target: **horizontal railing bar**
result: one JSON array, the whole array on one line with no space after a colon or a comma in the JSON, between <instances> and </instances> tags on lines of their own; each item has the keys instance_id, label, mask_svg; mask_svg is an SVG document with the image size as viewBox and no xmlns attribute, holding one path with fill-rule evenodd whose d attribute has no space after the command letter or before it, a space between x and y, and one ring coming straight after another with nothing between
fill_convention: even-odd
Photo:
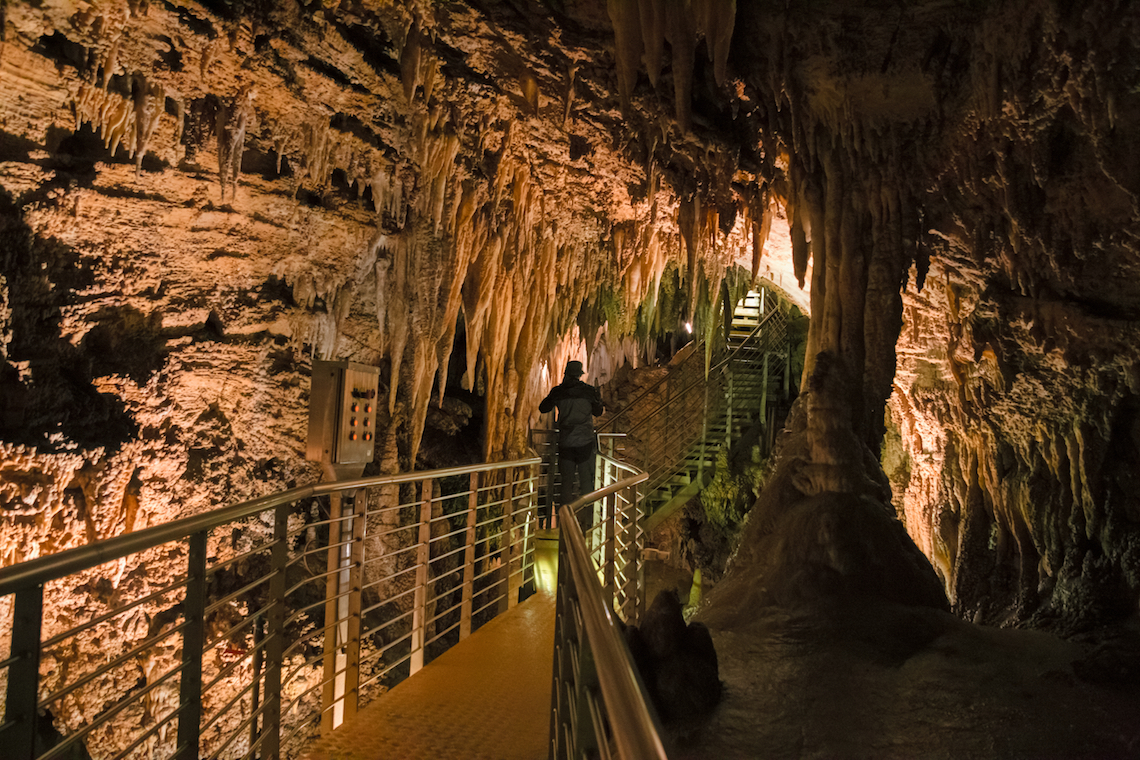
<instances>
[{"instance_id":1,"label":"horizontal railing bar","mask_svg":"<svg viewBox=\"0 0 1140 760\"><path fill-rule=\"evenodd\" d=\"M208 578L230 566L259 553L271 551L275 542L272 540L246 552L240 554L226 559L208 566L206 570L206 577Z\"/></svg>"},{"instance_id":2,"label":"horizontal railing bar","mask_svg":"<svg viewBox=\"0 0 1140 760\"><path fill-rule=\"evenodd\" d=\"M41 699L37 703L37 707L43 707L55 702L79 688L83 687L93 680L128 661L144 651L151 648L161 641L179 632L189 624L185 619L183 622L160 634L145 640L141 644L72 683Z\"/></svg>"},{"instance_id":3,"label":"horizontal railing bar","mask_svg":"<svg viewBox=\"0 0 1140 760\"><path fill-rule=\"evenodd\" d=\"M0 596L113 561L164 544L182 540L193 534L209 530L284 505L310 497L385 485L392 485L453 476L541 464L541 458L533 457L509 462L489 463L323 483L299 487L198 515L194 515L24 562L0 570Z\"/></svg>"},{"instance_id":4,"label":"horizontal railing bar","mask_svg":"<svg viewBox=\"0 0 1140 760\"><path fill-rule=\"evenodd\" d=\"M149 693L183 670L184 664L180 663L157 679L139 691L132 694L130 699L125 699L102 713L88 725L69 735L53 748L38 758L38 760L51 760L55 758L64 756L66 750L70 749L73 744L79 741L97 727L101 726L127 707L135 703L142 697ZM181 704L172 713L179 714L185 706ZM47 699L39 705L48 704Z\"/></svg>"},{"instance_id":5,"label":"horizontal railing bar","mask_svg":"<svg viewBox=\"0 0 1140 760\"><path fill-rule=\"evenodd\" d=\"M355 562L320 573L315 574L297 583L286 592L285 597L290 596L298 589L311 582L327 578L328 576L337 574L346 569L355 568L361 565Z\"/></svg>"},{"instance_id":6,"label":"horizontal railing bar","mask_svg":"<svg viewBox=\"0 0 1140 760\"><path fill-rule=\"evenodd\" d=\"M214 760L220 757L223 752L240 736L244 736L250 725L259 718L261 714L260 709L244 720L234 729L230 732L230 736L209 756L209 760ZM204 727L201 732L204 733L206 729Z\"/></svg>"},{"instance_id":7,"label":"horizontal railing bar","mask_svg":"<svg viewBox=\"0 0 1140 760\"><path fill-rule=\"evenodd\" d=\"M244 594L261 585L275 577L278 571L271 570L268 575L263 576L213 602L205 608L204 613L208 615Z\"/></svg>"},{"instance_id":8,"label":"horizontal railing bar","mask_svg":"<svg viewBox=\"0 0 1140 760\"><path fill-rule=\"evenodd\" d=\"M204 724L200 728L199 733L204 734L214 725L240 700L256 686L261 682L252 680L243 687L224 705L215 711L213 716ZM203 695L208 690L203 687ZM217 678L211 685L217 682Z\"/></svg>"},{"instance_id":9,"label":"horizontal railing bar","mask_svg":"<svg viewBox=\"0 0 1140 760\"><path fill-rule=\"evenodd\" d=\"M460 622L457 621L445 629L426 641L425 646L433 644L460 626Z\"/></svg>"},{"instance_id":10,"label":"horizontal railing bar","mask_svg":"<svg viewBox=\"0 0 1140 760\"><path fill-rule=\"evenodd\" d=\"M158 721L139 737L128 747L115 756L112 760L121 760L130 756L133 750L139 746L144 741L176 718L179 713L178 709L174 709L167 715Z\"/></svg>"},{"instance_id":11,"label":"horizontal railing bar","mask_svg":"<svg viewBox=\"0 0 1140 760\"><path fill-rule=\"evenodd\" d=\"M67 630L41 643L41 650L46 651L70 637L106 621L149 601L176 590L181 589L186 585L187 580L183 579L174 583L137 600L133 601L122 607L109 611L98 617ZM1 667L6 663L0 663Z\"/></svg>"},{"instance_id":12,"label":"horizontal railing bar","mask_svg":"<svg viewBox=\"0 0 1140 760\"><path fill-rule=\"evenodd\" d=\"M263 639L262 641L246 650L242 655L222 669L214 678L202 687L202 693L206 693L223 680L247 660L256 652L265 648L265 641L268 639ZM225 637L221 637L211 644L204 648L204 652L213 647ZM254 618L249 618L244 622L252 622Z\"/></svg>"},{"instance_id":13,"label":"horizontal railing bar","mask_svg":"<svg viewBox=\"0 0 1140 760\"><path fill-rule=\"evenodd\" d=\"M387 627L394 622L398 622L413 614L414 610L409 609L373 628L367 629L371 632L377 631ZM390 598L362 610L362 616L379 608L390 602ZM401 593L398 597L393 597L393 599L400 598L415 590L413 588Z\"/></svg>"},{"instance_id":14,"label":"horizontal railing bar","mask_svg":"<svg viewBox=\"0 0 1140 760\"><path fill-rule=\"evenodd\" d=\"M400 526L389 530L381 531L368 531L368 536L371 538L384 538L404 531L417 532L420 524L417 522L404 526Z\"/></svg>"},{"instance_id":15,"label":"horizontal railing bar","mask_svg":"<svg viewBox=\"0 0 1140 760\"><path fill-rule=\"evenodd\" d=\"M437 611L436 614L427 620L428 625L434 623L445 616L462 607L462 601L459 602L448 607L442 611Z\"/></svg>"},{"instance_id":16,"label":"horizontal railing bar","mask_svg":"<svg viewBox=\"0 0 1140 760\"><path fill-rule=\"evenodd\" d=\"M377 579L362 586L362 591L373 588L382 584L391 582L408 574L417 570L418 566L412 566L391 575ZM374 560L377 561L383 557ZM364 565L368 564L367 560Z\"/></svg>"}]
</instances>

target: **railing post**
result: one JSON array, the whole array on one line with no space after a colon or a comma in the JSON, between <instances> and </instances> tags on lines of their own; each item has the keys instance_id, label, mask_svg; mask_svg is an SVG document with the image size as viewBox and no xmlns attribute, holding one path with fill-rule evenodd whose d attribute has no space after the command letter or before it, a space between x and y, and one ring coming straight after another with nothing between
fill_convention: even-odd
<instances>
[{"instance_id":1,"label":"railing post","mask_svg":"<svg viewBox=\"0 0 1140 760\"><path fill-rule=\"evenodd\" d=\"M786 341L785 352L785 367L783 383L783 396L782 400L786 403L790 395L790 379L791 341Z\"/></svg>"},{"instance_id":2,"label":"railing post","mask_svg":"<svg viewBox=\"0 0 1140 760\"><path fill-rule=\"evenodd\" d=\"M506 596L505 600L500 601L499 611L505 611L511 609L517 604L518 598L517 588L514 581L513 567L515 563L515 550L512 538L514 525L515 491L515 477L516 467L511 467L505 485L506 501L504 507L502 534L502 569L506 572L503 580Z\"/></svg>"},{"instance_id":3,"label":"railing post","mask_svg":"<svg viewBox=\"0 0 1140 760\"><path fill-rule=\"evenodd\" d=\"M265 655L265 711L262 723L263 742L261 756L265 758L274 759L280 756L282 668L283 664L286 578L288 559L287 529L289 504L280 504L275 508L274 539L271 549L271 576L269 584L270 603L267 612Z\"/></svg>"},{"instance_id":4,"label":"railing post","mask_svg":"<svg viewBox=\"0 0 1140 760\"><path fill-rule=\"evenodd\" d=\"M430 526L433 497L433 480L429 478L422 480L421 495L421 507L419 527L416 576L411 643L410 676L414 674L424 667L426 639L426 619L427 587L430 558Z\"/></svg>"},{"instance_id":5,"label":"railing post","mask_svg":"<svg viewBox=\"0 0 1140 760\"><path fill-rule=\"evenodd\" d=\"M526 502L525 515L523 527L522 562L521 585L532 593L537 590L537 582L535 564L535 547L537 528L537 497L535 485L539 473L536 466L529 465L524 483L524 498Z\"/></svg>"},{"instance_id":6,"label":"railing post","mask_svg":"<svg viewBox=\"0 0 1140 760\"><path fill-rule=\"evenodd\" d=\"M362 548L363 517L357 518L355 493L344 495L330 493L330 511L328 564L329 574L326 584L324 687L322 701L322 733L326 733L336 728L349 716L355 712L357 675L355 669L359 653L358 645L360 600L359 596L360 552ZM345 507L344 500L349 499L349 506Z\"/></svg>"},{"instance_id":7,"label":"railing post","mask_svg":"<svg viewBox=\"0 0 1140 760\"><path fill-rule=\"evenodd\" d=\"M603 516L604 524L604 552L603 556L604 578L604 589L606 593L606 600L611 610L613 609L615 589L616 539L618 493L607 496L603 503L607 505Z\"/></svg>"},{"instance_id":8,"label":"railing post","mask_svg":"<svg viewBox=\"0 0 1140 760\"><path fill-rule=\"evenodd\" d=\"M760 419L767 422L767 403L769 379L769 352L766 351L763 356L762 381L760 411Z\"/></svg>"},{"instance_id":9,"label":"railing post","mask_svg":"<svg viewBox=\"0 0 1140 760\"><path fill-rule=\"evenodd\" d=\"M183 615L186 622L182 637L182 668L180 678L180 710L178 725L176 759L181 760L197 760L199 752L199 739L201 715L201 699L202 651L204 643L206 588L207 531L201 531L190 536L186 592L183 604Z\"/></svg>"},{"instance_id":10,"label":"railing post","mask_svg":"<svg viewBox=\"0 0 1140 760\"><path fill-rule=\"evenodd\" d=\"M39 672L42 617L43 585L37 584L15 592L13 611L13 625L10 654L15 659L8 673L5 720L12 723L6 730L0 733L0 739L13 758L31 760L35 755L36 722L38 718L37 707L39 688Z\"/></svg>"},{"instance_id":11,"label":"railing post","mask_svg":"<svg viewBox=\"0 0 1140 760\"><path fill-rule=\"evenodd\" d=\"M644 560L642 551L645 542L643 528L644 506L640 485L634 487L634 533L636 572L635 607L632 622L640 624L646 606L645 593Z\"/></svg>"},{"instance_id":12,"label":"railing post","mask_svg":"<svg viewBox=\"0 0 1140 760\"><path fill-rule=\"evenodd\" d=\"M262 686L262 679L264 663L265 618L260 613L255 616L253 627L252 687L251 694L249 737L250 749L246 757L250 758L254 757L254 748L258 741L260 721L257 716L261 704Z\"/></svg>"},{"instance_id":13,"label":"railing post","mask_svg":"<svg viewBox=\"0 0 1140 760\"><path fill-rule=\"evenodd\" d=\"M366 509L362 509L358 501L367 501L361 498L362 492L358 490L352 494L351 543L349 548L348 585L345 601L347 608L347 619L343 624L347 629L344 645L346 649L346 666L344 692L344 719L354 715L359 705L359 673L363 567L365 516Z\"/></svg>"},{"instance_id":14,"label":"railing post","mask_svg":"<svg viewBox=\"0 0 1140 760\"><path fill-rule=\"evenodd\" d=\"M726 399L725 428L726 426L725 439L725 446L731 446L733 439L733 422L735 374L733 367L735 361L730 361L726 367L728 384Z\"/></svg>"},{"instance_id":15,"label":"railing post","mask_svg":"<svg viewBox=\"0 0 1140 760\"><path fill-rule=\"evenodd\" d=\"M466 526L460 628L460 640L464 639L470 635L472 626L473 593L478 495L478 473L472 472L469 477L469 491Z\"/></svg>"}]
</instances>

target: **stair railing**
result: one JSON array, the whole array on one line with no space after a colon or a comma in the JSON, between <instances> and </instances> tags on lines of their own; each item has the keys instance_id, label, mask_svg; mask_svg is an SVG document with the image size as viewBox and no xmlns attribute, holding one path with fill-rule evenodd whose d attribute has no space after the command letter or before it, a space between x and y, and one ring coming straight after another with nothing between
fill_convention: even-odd
<instances>
[{"instance_id":1,"label":"stair railing","mask_svg":"<svg viewBox=\"0 0 1140 760\"><path fill-rule=\"evenodd\" d=\"M311 485L130 533L0 570L0 633L0 686L5 699L0 741L6 760L67 758L84 744L93 756L115 760L151 754L180 760L294 757L320 727L329 728L371 696L410 673L518 600L520 588L534 581L533 539L539 458ZM347 588L349 615L325 614L342 607L327 588ZM77 590L74 595L52 594L58 605L44 608L47 587ZM333 587L332 577L347 571L351 582ZM91 705L89 710L69 712L64 702ZM343 552L350 560L344 567L327 559ZM44 746L43 737L55 735L55 746ZM53 714L67 725L52 725Z\"/></svg>"},{"instance_id":2,"label":"stair railing","mask_svg":"<svg viewBox=\"0 0 1140 760\"><path fill-rule=\"evenodd\" d=\"M730 380L740 371L752 371L765 354L778 350L786 343L786 315L773 308L736 347L717 359L708 372L704 371L704 356L699 345L664 377L638 394L632 401L598 427L601 433L624 432L626 437L620 456L650 474L644 491L651 494L677 473L698 443L697 464L699 471L710 464L709 422L721 419L730 405Z\"/></svg>"}]
</instances>

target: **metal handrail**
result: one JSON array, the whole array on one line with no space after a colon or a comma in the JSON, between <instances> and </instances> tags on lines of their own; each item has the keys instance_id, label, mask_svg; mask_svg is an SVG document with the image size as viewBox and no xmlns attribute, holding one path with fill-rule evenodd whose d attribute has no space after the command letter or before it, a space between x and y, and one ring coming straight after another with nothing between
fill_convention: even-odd
<instances>
[{"instance_id":1,"label":"metal handrail","mask_svg":"<svg viewBox=\"0 0 1140 760\"><path fill-rule=\"evenodd\" d=\"M758 333L765 328L767 322L780 312L776 309L772 308L742 342L710 368L705 378L737 358L737 356ZM640 393L620 410L599 425L599 432L610 432L609 428L619 419L623 417L646 397L670 379L671 373L661 378ZM704 356L697 349L705 344L694 342L692 354L681 362L682 366L697 357ZM704 382L699 380L682 389L682 393Z\"/></svg>"},{"instance_id":2,"label":"metal handrail","mask_svg":"<svg viewBox=\"0 0 1140 760\"><path fill-rule=\"evenodd\" d=\"M640 545L638 487L646 482L648 474L604 456L612 464L635 474L606 485L560 509L561 539L559 545L558 582L551 720L551 760L571 760L598 756L634 760L667 760L660 734L660 724L622 634L613 602L615 586L624 582L636 587L635 593L641 594L640 573L616 573L618 554L615 548L619 501L631 509L624 516L631 522L634 538L628 545L637 555ZM579 524L582 511L600 503L614 506L604 511L601 529L603 541L589 541Z\"/></svg>"},{"instance_id":3,"label":"metal handrail","mask_svg":"<svg viewBox=\"0 0 1140 760\"><path fill-rule=\"evenodd\" d=\"M179 760L209 755L247 758L288 756L315 728L314 720L337 722L355 709L365 687L380 680L406 676L490 618L516 604L516 592L533 579L535 481L540 459L528 459L365 478L299 487L0 570L0 608L12 617L10 655L0 662L0 674L7 679L6 711L0 733L7 758L54 757L83 742L103 743L95 754L126 756L143 741L158 741ZM158 579L160 590L119 588L108 612L91 606L77 622L45 605L44 585L123 558L146 562L142 553L166 546L177 565ZM83 717L60 745L36 750L36 729L45 707L55 711L64 694L75 700L99 684L134 679L137 672L143 685L92 717ZM108 657L84 661L65 675L59 668L40 669L41 660L60 657L59 645L93 635L98 625L115 631ZM126 708L160 687L168 691L152 721L178 729L158 739L153 724L134 730L123 723ZM147 610L148 630L124 636L114 619L157 601L161 607ZM222 549L216 529L252 530L255 549ZM139 662L153 656L167 674L180 674L177 683L146 681ZM466 529L433 536L432 525L466 517ZM310 520L310 499L324 497L330 518ZM207 628L211 610L246 615L241 623L215 617ZM387 489L417 483L412 499ZM205 661L219 647L238 659ZM399 540L385 529L392 521L405 522ZM152 649L174 638L163 654ZM300 517L307 525L297 529L290 523ZM237 568L249 562L253 574ZM451 544L466 543L461 554Z\"/></svg>"},{"instance_id":4,"label":"metal handrail","mask_svg":"<svg viewBox=\"0 0 1140 760\"><path fill-rule=\"evenodd\" d=\"M591 646L602 696L610 716L610 724L621 728L612 732L619 758L667 760L655 711L646 698L647 691L638 672L611 608L604 601L598 584L584 581L595 573L587 551L584 536L575 519L564 520L563 537L567 544L565 556L576 579L578 592L583 599L580 606L583 624ZM630 478L612 487L614 492L645 480L648 476L643 473L636 478ZM572 505L563 510L574 511Z\"/></svg>"},{"instance_id":5,"label":"metal handrail","mask_svg":"<svg viewBox=\"0 0 1140 760\"><path fill-rule=\"evenodd\" d=\"M301 486L279 493L246 501L224 508L175 520L167 523L0 569L0 597L13 593L20 588L45 582L63 575L68 575L167 543L184 539L190 535L253 516L272 508L306 498L356 490L360 488L397 485L429 478L436 479L489 471L509 466L522 467L541 464L541 457L530 457L506 463L491 463L426 471L377 476Z\"/></svg>"}]
</instances>

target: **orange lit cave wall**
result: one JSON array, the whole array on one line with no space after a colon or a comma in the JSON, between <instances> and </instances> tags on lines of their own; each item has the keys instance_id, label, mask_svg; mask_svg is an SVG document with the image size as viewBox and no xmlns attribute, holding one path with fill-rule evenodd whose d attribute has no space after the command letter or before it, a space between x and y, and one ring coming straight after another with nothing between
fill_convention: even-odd
<instances>
[{"instance_id":1,"label":"orange lit cave wall","mask_svg":"<svg viewBox=\"0 0 1140 760\"><path fill-rule=\"evenodd\" d=\"M620 112L607 19L588 15L563 33L546 17L501 16L434 2L313 4L194 2L113 2L5 4L0 21L0 565L8 565L318 479L318 468L303 459L311 359L347 359L381 366L382 416L376 471L411 469L464 453L494 459L521 455L538 403L569 358L590 358L599 372L638 358L667 326L656 301L665 270L681 271L686 315L717 314L702 292L716 293L733 260L757 261L774 210L764 189L711 134L686 134L667 116L652 130L633 129ZM186 560L176 552L90 571L72 589L49 589L45 635L120 591L141 594L169 582ZM121 626L44 658L45 688L86 666L79 650L125 651L164 617L149 604ZM468 427L463 441L420 457L425 428L456 431L472 410L438 391L449 376L486 403L481 434ZM61 730L75 730L111 695L132 686L101 678L55 718ZM210 544L219 557L243 550L252 534ZM113 725L88 742L99 751L116 746ZM651 117L638 110L631 123L644 126Z\"/></svg>"},{"instance_id":2,"label":"orange lit cave wall","mask_svg":"<svg viewBox=\"0 0 1140 760\"><path fill-rule=\"evenodd\" d=\"M986 622L1023 622L1072 630L1135 615L1140 599L1140 437L1140 348L1137 318L1140 305L1140 158L1132 137L1140 126L1136 40L1140 19L1135 8L1119 3L1043 4L991 13L973 29L945 40L961 72L956 120L937 143L942 158L931 161L932 230L931 263L924 290L907 292L889 415L899 435L887 448L896 502L911 534L936 567L960 615Z\"/></svg>"},{"instance_id":3,"label":"orange lit cave wall","mask_svg":"<svg viewBox=\"0 0 1140 760\"><path fill-rule=\"evenodd\" d=\"M1136 322L1140 293L1140 165L1132 139L1140 120L1136 39L1140 13L1130 4L1105 1L1079 4L1053 2L929 4L888 9L870 4L738 4L734 44L726 65L741 74L732 111L765 146L770 187L786 205L795 264L811 263L811 327L801 399L789 422L782 458L750 518L729 576L713 596L710 621L726 626L760 604L819 598L824 577L855 593L941 607L939 585L954 610L970 620L1074 630L1134 616L1140 601L1140 504L1136 496L1138 361ZM926 559L916 556L887 519L896 515Z\"/></svg>"},{"instance_id":4,"label":"orange lit cave wall","mask_svg":"<svg viewBox=\"0 0 1140 760\"><path fill-rule=\"evenodd\" d=\"M561 30L549 13L527 17L424 2L343 4L337 8L286 2L238 5L223 3L47 2L5 5L0 58L0 504L5 519L0 564L9 564L316 479L320 474L303 456L311 358L348 359L381 366L383 408L378 470L410 469L417 460L425 427L454 430L471 414L463 401L439 397L440 378L451 378L486 402L481 435L470 427L458 446L492 459L522 454L538 402L570 357L594 358L599 374L637 360L666 326L656 302L666 267L679 267L688 316L717 313L708 298L737 258L755 268L775 210L766 184L714 130L680 130L672 105L645 104L622 116L607 18L586 14Z\"/></svg>"}]
</instances>

